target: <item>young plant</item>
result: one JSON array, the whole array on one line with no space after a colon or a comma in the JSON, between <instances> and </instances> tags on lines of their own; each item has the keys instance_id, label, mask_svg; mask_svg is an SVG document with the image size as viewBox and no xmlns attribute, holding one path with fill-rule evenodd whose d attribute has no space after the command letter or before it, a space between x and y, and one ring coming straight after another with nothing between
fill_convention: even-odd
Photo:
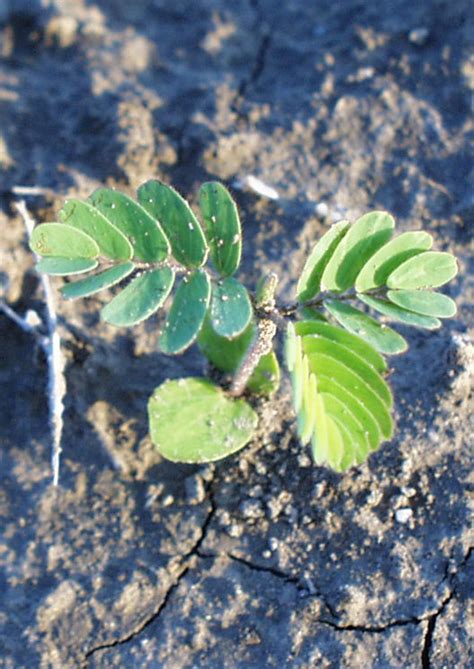
<instances>
[{"instance_id":1,"label":"young plant","mask_svg":"<svg viewBox=\"0 0 474 669\"><path fill-rule=\"evenodd\" d=\"M261 280L252 296L234 276L240 264L242 239L238 209L226 188L217 182L204 183L199 192L201 223L179 193L159 181L151 180L139 187L136 201L118 191L102 188L94 192L87 201L68 200L59 214L60 221L36 226L30 240L31 249L40 256L37 269L51 275L68 276L85 274L85 278L64 284L60 290L66 299L85 297L119 284L121 289L101 311L102 320L119 327L132 327L172 302L157 341L163 354L180 354L195 342L214 367L233 378L225 389L202 377L166 381L155 390L148 404L151 439L162 456L175 462L201 463L217 460L243 448L254 436L259 418L243 394L272 395L279 387L280 369L273 347L277 329L285 328L286 365L291 376L298 435L303 444L310 443L315 462L342 471L363 461L393 434L392 395L387 380L386 356L404 353L408 342L396 331L368 314L368 310L389 320L431 330L441 326L440 319L454 316L457 307L449 297L433 290L456 276L457 262L451 254L431 251L432 237L424 231L406 232L393 238L394 218L384 211L372 211L353 222L342 221L332 225L315 246L307 260L297 285L295 303L283 306L275 301L277 278L273 273Z\"/></svg>"}]
</instances>

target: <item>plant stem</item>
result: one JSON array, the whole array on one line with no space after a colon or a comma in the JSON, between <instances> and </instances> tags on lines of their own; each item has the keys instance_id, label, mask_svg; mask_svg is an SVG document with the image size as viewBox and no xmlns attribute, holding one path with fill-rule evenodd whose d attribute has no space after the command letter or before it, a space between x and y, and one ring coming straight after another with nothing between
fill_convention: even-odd
<instances>
[{"instance_id":1,"label":"plant stem","mask_svg":"<svg viewBox=\"0 0 474 669\"><path fill-rule=\"evenodd\" d=\"M261 318L257 324L257 335L254 341L248 350L244 359L236 373L229 391L231 396L236 397L242 395L246 387L247 383L258 364L262 356L268 353L272 350L273 339L277 331L277 327L275 322L269 318Z\"/></svg>"}]
</instances>

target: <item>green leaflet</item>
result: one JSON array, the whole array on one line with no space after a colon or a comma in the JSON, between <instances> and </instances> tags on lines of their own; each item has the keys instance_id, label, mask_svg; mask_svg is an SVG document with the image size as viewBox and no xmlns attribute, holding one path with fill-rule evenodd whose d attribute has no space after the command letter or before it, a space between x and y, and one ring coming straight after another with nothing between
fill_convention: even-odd
<instances>
[{"instance_id":1,"label":"green leaflet","mask_svg":"<svg viewBox=\"0 0 474 669\"><path fill-rule=\"evenodd\" d=\"M376 251L390 239L395 223L393 218L388 213L381 211L373 211L359 218L350 228L336 248L324 271L321 281L322 290L344 291L353 286L357 276L363 267Z\"/></svg>"},{"instance_id":2,"label":"green leaflet","mask_svg":"<svg viewBox=\"0 0 474 669\"><path fill-rule=\"evenodd\" d=\"M140 203L154 219L158 220L171 245L173 255L177 261L190 268L196 268L202 266L206 261L208 250L207 244L200 224L186 201L172 188L156 180L150 180L138 188L138 199Z\"/></svg>"},{"instance_id":3,"label":"green leaflet","mask_svg":"<svg viewBox=\"0 0 474 669\"><path fill-rule=\"evenodd\" d=\"M343 401L336 395L327 392L323 392L322 396L326 412L337 422L339 429L343 424L348 432L343 435L345 447L345 455L341 466L345 469L353 465L362 463L366 458L370 449L370 445L362 423L357 418Z\"/></svg>"},{"instance_id":4,"label":"green leaflet","mask_svg":"<svg viewBox=\"0 0 474 669\"><path fill-rule=\"evenodd\" d=\"M290 373L294 370L294 367L296 362L297 348L298 338L296 334L295 326L290 320L287 325L287 329L284 346L285 346L285 359L287 368ZM297 322L296 326L299 324Z\"/></svg>"},{"instance_id":5,"label":"green leaflet","mask_svg":"<svg viewBox=\"0 0 474 669\"><path fill-rule=\"evenodd\" d=\"M387 280L387 287L394 289L412 290L442 286L454 277L458 272L457 263L455 257L448 253L436 252L427 251L406 261L391 273Z\"/></svg>"},{"instance_id":6,"label":"green leaflet","mask_svg":"<svg viewBox=\"0 0 474 669\"><path fill-rule=\"evenodd\" d=\"M221 184L217 182L209 182L202 185L199 192L199 201L204 223L204 227L209 247L211 259L218 272L224 276L230 276L235 273L240 263L242 244L242 237L240 221L237 207L228 190Z\"/></svg>"},{"instance_id":7,"label":"green leaflet","mask_svg":"<svg viewBox=\"0 0 474 669\"><path fill-rule=\"evenodd\" d=\"M301 336L312 334L318 335L339 343L348 348L358 355L373 367L379 372L383 372L387 369L387 365L383 357L369 344L358 336L347 331L337 326L327 323L322 323L315 321L300 321L295 324L294 328L297 334Z\"/></svg>"},{"instance_id":8,"label":"green leaflet","mask_svg":"<svg viewBox=\"0 0 474 669\"><path fill-rule=\"evenodd\" d=\"M97 260L84 258L69 258L48 256L41 258L36 265L36 270L50 275L61 276L80 274L95 269L97 266Z\"/></svg>"},{"instance_id":9,"label":"green leaflet","mask_svg":"<svg viewBox=\"0 0 474 669\"><path fill-rule=\"evenodd\" d=\"M308 355L310 369L316 376L317 383L320 375L332 378L354 395L356 395L371 414L377 423L381 433L386 438L390 438L393 428L393 424L388 407L381 399L363 379L341 362L325 354L319 353Z\"/></svg>"},{"instance_id":10,"label":"green leaflet","mask_svg":"<svg viewBox=\"0 0 474 669\"><path fill-rule=\"evenodd\" d=\"M115 190L107 188L99 188L90 197L92 204L119 230L126 236L132 245L134 257L145 262L159 262L165 260L170 251L170 245L157 220L151 216L141 205L126 195Z\"/></svg>"},{"instance_id":11,"label":"green leaflet","mask_svg":"<svg viewBox=\"0 0 474 669\"><path fill-rule=\"evenodd\" d=\"M452 299L445 295L437 292L418 290L419 291L389 290L387 296L391 302L405 309L428 316L440 318L449 318L455 316L457 309L456 304Z\"/></svg>"},{"instance_id":12,"label":"green leaflet","mask_svg":"<svg viewBox=\"0 0 474 669\"><path fill-rule=\"evenodd\" d=\"M317 391L316 378L313 374L309 373L309 368L307 365L307 375L303 382L303 392L302 405L297 417L297 423L298 433L301 442L304 446L309 443L314 432L316 420L316 413Z\"/></svg>"},{"instance_id":13,"label":"green leaflet","mask_svg":"<svg viewBox=\"0 0 474 669\"><path fill-rule=\"evenodd\" d=\"M327 322L327 318L320 312L314 307L303 306L298 308L298 316L303 320L313 321L314 320L318 321Z\"/></svg>"},{"instance_id":14,"label":"green leaflet","mask_svg":"<svg viewBox=\"0 0 474 669\"><path fill-rule=\"evenodd\" d=\"M324 305L331 314L344 328L366 340L370 344L380 352L389 355L393 355L401 353L407 350L408 345L402 336L388 326L382 325L372 318L359 310L347 304L333 300L325 300Z\"/></svg>"},{"instance_id":15,"label":"green leaflet","mask_svg":"<svg viewBox=\"0 0 474 669\"><path fill-rule=\"evenodd\" d=\"M387 384L377 371L361 357L346 347L338 343L322 337L318 335L308 335L302 338L303 350L306 355L322 353L337 360L345 365L361 377L381 399L388 408L392 408L393 400L390 390Z\"/></svg>"},{"instance_id":16,"label":"green leaflet","mask_svg":"<svg viewBox=\"0 0 474 669\"><path fill-rule=\"evenodd\" d=\"M133 279L130 284L126 287L108 304L101 310L101 316L104 321L117 326L132 326L146 319L159 309L163 304L171 291L174 281L174 272L168 267L148 271Z\"/></svg>"},{"instance_id":17,"label":"green leaflet","mask_svg":"<svg viewBox=\"0 0 474 669\"><path fill-rule=\"evenodd\" d=\"M74 199L66 201L62 209L59 214L61 220L68 225L82 231L87 234L95 240L99 248L101 254L108 258L115 260L129 260L133 254L133 250L131 245L127 238L96 209L89 203Z\"/></svg>"},{"instance_id":18,"label":"green leaflet","mask_svg":"<svg viewBox=\"0 0 474 669\"><path fill-rule=\"evenodd\" d=\"M231 277L223 280L216 284L213 284L210 308L210 313L212 325L216 333L221 336L230 338L235 337L242 333L248 325L252 316L252 306L246 288L238 281Z\"/></svg>"},{"instance_id":19,"label":"green leaflet","mask_svg":"<svg viewBox=\"0 0 474 669\"><path fill-rule=\"evenodd\" d=\"M327 457L327 461L331 468L337 471L341 471L341 465L344 453L344 443L341 432L338 427L337 423L330 415L326 414L328 448Z\"/></svg>"},{"instance_id":20,"label":"green leaflet","mask_svg":"<svg viewBox=\"0 0 474 669\"><path fill-rule=\"evenodd\" d=\"M254 371L247 384L247 389L251 392L257 395L263 395L268 396L274 393L278 390L280 383L280 369L277 357L275 353L273 351L261 357Z\"/></svg>"},{"instance_id":21,"label":"green leaflet","mask_svg":"<svg viewBox=\"0 0 474 669\"><path fill-rule=\"evenodd\" d=\"M255 432L258 420L257 415L244 399L235 400L228 398L221 389L207 380L195 378L182 379L166 381L156 389L148 404L149 425L152 440L159 453L164 457L174 462L201 463L218 460L239 450L251 440Z\"/></svg>"},{"instance_id":22,"label":"green leaflet","mask_svg":"<svg viewBox=\"0 0 474 669\"><path fill-rule=\"evenodd\" d=\"M132 272L136 268L131 261L112 267L100 273L72 283L65 284L61 289L63 296L67 299L75 299L92 295L102 290L110 287L118 283Z\"/></svg>"},{"instance_id":23,"label":"green leaflet","mask_svg":"<svg viewBox=\"0 0 474 669\"><path fill-rule=\"evenodd\" d=\"M419 314L400 307L388 301L370 297L365 295L359 295L359 299L371 308L393 320L403 323L407 325L419 327L431 330L439 328L442 323L436 318Z\"/></svg>"},{"instance_id":24,"label":"green leaflet","mask_svg":"<svg viewBox=\"0 0 474 669\"><path fill-rule=\"evenodd\" d=\"M328 422L323 400L322 396L317 391L314 410L315 412L315 427L311 442L311 449L314 460L317 465L322 465L327 461L328 457L329 444L328 435Z\"/></svg>"},{"instance_id":25,"label":"green leaflet","mask_svg":"<svg viewBox=\"0 0 474 669\"><path fill-rule=\"evenodd\" d=\"M400 235L391 240L379 249L367 262L361 270L356 280L355 285L357 292L361 293L385 285L388 277L395 269L408 259L421 253L431 248L433 241L432 237L428 233L421 231L407 232Z\"/></svg>"},{"instance_id":26,"label":"green leaflet","mask_svg":"<svg viewBox=\"0 0 474 669\"><path fill-rule=\"evenodd\" d=\"M202 326L210 300L211 286L208 275L203 270L195 270L193 273L183 279L176 292L175 297L159 339L159 347L165 354L177 354L182 352L194 342Z\"/></svg>"},{"instance_id":27,"label":"green leaflet","mask_svg":"<svg viewBox=\"0 0 474 669\"><path fill-rule=\"evenodd\" d=\"M297 286L297 297L298 301L303 302L311 299L320 292L321 280L324 271L336 248L348 230L350 225L349 221L340 221L332 226L316 244L306 262Z\"/></svg>"},{"instance_id":28,"label":"green leaflet","mask_svg":"<svg viewBox=\"0 0 474 669\"><path fill-rule=\"evenodd\" d=\"M41 256L64 258L76 258L91 259L96 258L99 254L99 248L95 241L88 235L79 230L64 225L60 223L45 223L34 227L29 244L31 250Z\"/></svg>"},{"instance_id":29,"label":"green leaflet","mask_svg":"<svg viewBox=\"0 0 474 669\"><path fill-rule=\"evenodd\" d=\"M319 374L317 380L318 388L321 393L327 393L332 395L342 402L347 410L351 412L356 419L361 425L371 450L373 451L377 449L383 439L382 434L377 422L372 414L365 406L362 401L346 388L332 378L323 374Z\"/></svg>"}]
</instances>

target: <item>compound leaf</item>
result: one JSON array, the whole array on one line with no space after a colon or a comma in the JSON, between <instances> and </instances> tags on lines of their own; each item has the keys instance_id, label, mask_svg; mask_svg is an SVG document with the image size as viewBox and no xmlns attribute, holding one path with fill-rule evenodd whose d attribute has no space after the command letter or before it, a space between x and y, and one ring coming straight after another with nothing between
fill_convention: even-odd
<instances>
[{"instance_id":1,"label":"compound leaf","mask_svg":"<svg viewBox=\"0 0 474 669\"><path fill-rule=\"evenodd\" d=\"M329 261L333 255L338 245L348 230L350 225L349 221L340 221L332 226L316 244L306 262L297 286L297 297L298 301L303 302L311 299L320 291L322 275Z\"/></svg>"},{"instance_id":2,"label":"compound leaf","mask_svg":"<svg viewBox=\"0 0 474 669\"><path fill-rule=\"evenodd\" d=\"M230 338L237 336L243 332L249 323L252 315L252 306L246 288L238 281L231 277L223 280L213 285L210 309L210 313L212 325L217 334Z\"/></svg>"},{"instance_id":3,"label":"compound leaf","mask_svg":"<svg viewBox=\"0 0 474 669\"><path fill-rule=\"evenodd\" d=\"M325 300L324 305L334 318L346 329L364 339L380 352L389 355L393 355L402 353L407 350L407 344L404 338L398 333L389 327L380 323L361 311L345 303L334 300Z\"/></svg>"},{"instance_id":4,"label":"compound leaf","mask_svg":"<svg viewBox=\"0 0 474 669\"><path fill-rule=\"evenodd\" d=\"M349 229L338 245L324 271L321 281L322 290L344 291L353 286L357 276L363 267L376 251L390 239L395 223L393 217L382 211L373 211L359 218Z\"/></svg>"},{"instance_id":5,"label":"compound leaf","mask_svg":"<svg viewBox=\"0 0 474 669\"><path fill-rule=\"evenodd\" d=\"M164 231L171 245L172 253L177 261L190 268L197 268L204 264L207 258L208 248L202 229L196 217L186 201L171 187L157 180L150 180L138 188L138 200L151 216L157 220Z\"/></svg>"},{"instance_id":6,"label":"compound leaf","mask_svg":"<svg viewBox=\"0 0 474 669\"><path fill-rule=\"evenodd\" d=\"M75 299L92 295L102 290L117 284L127 276L135 269L135 265L131 261L114 266L100 273L86 278L82 280L67 284L61 287L61 292L66 299Z\"/></svg>"},{"instance_id":7,"label":"compound leaf","mask_svg":"<svg viewBox=\"0 0 474 669\"><path fill-rule=\"evenodd\" d=\"M60 223L45 223L34 227L29 243L31 250L41 256L65 258L77 258L92 259L98 257L99 253L99 248L96 242L88 235L80 230L66 226Z\"/></svg>"},{"instance_id":8,"label":"compound leaf","mask_svg":"<svg viewBox=\"0 0 474 669\"><path fill-rule=\"evenodd\" d=\"M303 350L306 355L317 354L324 354L335 359L345 365L362 378L380 398L388 408L391 408L393 401L389 387L380 374L369 364L362 358L348 348L338 343L317 335L307 335L302 338Z\"/></svg>"},{"instance_id":9,"label":"compound leaf","mask_svg":"<svg viewBox=\"0 0 474 669\"><path fill-rule=\"evenodd\" d=\"M204 223L204 228L209 245L210 255L213 263L219 273L224 276L231 276L236 270L240 264L242 240L241 226L237 207L228 190L221 184L217 182L207 182L202 185L199 192L199 201Z\"/></svg>"},{"instance_id":10,"label":"compound leaf","mask_svg":"<svg viewBox=\"0 0 474 669\"><path fill-rule=\"evenodd\" d=\"M209 381L197 378L167 380L157 388L148 403L149 424L152 441L160 454L167 459L175 462L200 463L215 461L227 456L243 448L253 437L258 422L257 415L244 399L229 399L220 388Z\"/></svg>"},{"instance_id":11,"label":"compound leaf","mask_svg":"<svg viewBox=\"0 0 474 669\"><path fill-rule=\"evenodd\" d=\"M141 205L123 193L107 188L99 188L90 197L90 201L113 225L125 235L132 245L134 257L145 262L159 262L164 260L170 252L170 245L157 220L150 215Z\"/></svg>"},{"instance_id":12,"label":"compound leaf","mask_svg":"<svg viewBox=\"0 0 474 669\"><path fill-rule=\"evenodd\" d=\"M433 241L432 237L428 233L421 231L415 231L403 233L391 240L379 249L367 262L361 270L355 282L355 287L358 292L365 292L377 287L384 286L389 275L399 266L408 259L417 255L431 248Z\"/></svg>"},{"instance_id":13,"label":"compound leaf","mask_svg":"<svg viewBox=\"0 0 474 669\"><path fill-rule=\"evenodd\" d=\"M71 275L83 273L95 269L98 263L95 259L58 257L49 256L41 258L36 265L36 270L50 275L61 276Z\"/></svg>"},{"instance_id":14,"label":"compound leaf","mask_svg":"<svg viewBox=\"0 0 474 669\"><path fill-rule=\"evenodd\" d=\"M449 318L454 316L457 310L456 303L446 295L436 292L419 290L417 291L393 290L389 290L386 295L390 301L398 306L411 311L428 316L440 318Z\"/></svg>"},{"instance_id":15,"label":"compound leaf","mask_svg":"<svg viewBox=\"0 0 474 669\"><path fill-rule=\"evenodd\" d=\"M428 251L409 259L403 263L388 276L387 285L389 288L411 290L442 286L450 280L456 275L458 270L456 260L454 256L448 253Z\"/></svg>"},{"instance_id":16,"label":"compound leaf","mask_svg":"<svg viewBox=\"0 0 474 669\"><path fill-rule=\"evenodd\" d=\"M439 328L442 325L439 319L413 312L400 307L386 300L371 297L367 295L359 295L360 300L368 306L378 312L388 317L389 319L403 323L407 325L419 327L431 330Z\"/></svg>"},{"instance_id":17,"label":"compound leaf","mask_svg":"<svg viewBox=\"0 0 474 669\"><path fill-rule=\"evenodd\" d=\"M301 336L313 334L318 335L339 343L351 350L362 358L379 372L383 372L387 369L387 365L383 357L369 344L358 336L329 323L313 321L300 321L295 324L295 333Z\"/></svg>"},{"instance_id":18,"label":"compound leaf","mask_svg":"<svg viewBox=\"0 0 474 669\"><path fill-rule=\"evenodd\" d=\"M67 200L59 214L62 221L68 225L84 232L95 240L100 250L100 253L106 257L115 260L129 260L133 254L133 250L131 245L127 238L96 209L90 203L81 201L76 199Z\"/></svg>"},{"instance_id":19,"label":"compound leaf","mask_svg":"<svg viewBox=\"0 0 474 669\"><path fill-rule=\"evenodd\" d=\"M146 272L134 279L108 304L101 311L102 320L117 326L129 326L134 325L148 318L163 305L172 288L174 281L174 271L167 267Z\"/></svg>"},{"instance_id":20,"label":"compound leaf","mask_svg":"<svg viewBox=\"0 0 474 669\"><path fill-rule=\"evenodd\" d=\"M201 270L195 270L190 276L184 277L176 292L174 299L159 340L159 346L165 354L176 354L180 353L190 346L196 338L202 326L208 308L211 291L211 285L207 273Z\"/></svg>"}]
</instances>

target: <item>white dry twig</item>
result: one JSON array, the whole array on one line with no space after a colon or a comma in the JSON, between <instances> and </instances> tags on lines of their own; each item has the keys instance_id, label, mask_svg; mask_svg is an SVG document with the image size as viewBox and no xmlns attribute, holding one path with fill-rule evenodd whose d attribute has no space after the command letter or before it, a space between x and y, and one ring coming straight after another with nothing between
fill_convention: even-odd
<instances>
[{"instance_id":1,"label":"white dry twig","mask_svg":"<svg viewBox=\"0 0 474 669\"><path fill-rule=\"evenodd\" d=\"M57 321L53 289L47 275L39 274L44 293L47 335L39 339L47 358L48 370L48 395L49 413L52 438L52 454L51 458L53 475L53 485L57 487L59 480L59 474L64 407L63 401L66 391L65 370L65 361L61 351L61 342L57 327ZM25 202L22 200L14 204L23 220L29 238L31 236L35 223L26 206ZM30 332L34 330L28 322L17 315L6 305L2 303L2 310L8 315L21 327L26 331Z\"/></svg>"}]
</instances>

